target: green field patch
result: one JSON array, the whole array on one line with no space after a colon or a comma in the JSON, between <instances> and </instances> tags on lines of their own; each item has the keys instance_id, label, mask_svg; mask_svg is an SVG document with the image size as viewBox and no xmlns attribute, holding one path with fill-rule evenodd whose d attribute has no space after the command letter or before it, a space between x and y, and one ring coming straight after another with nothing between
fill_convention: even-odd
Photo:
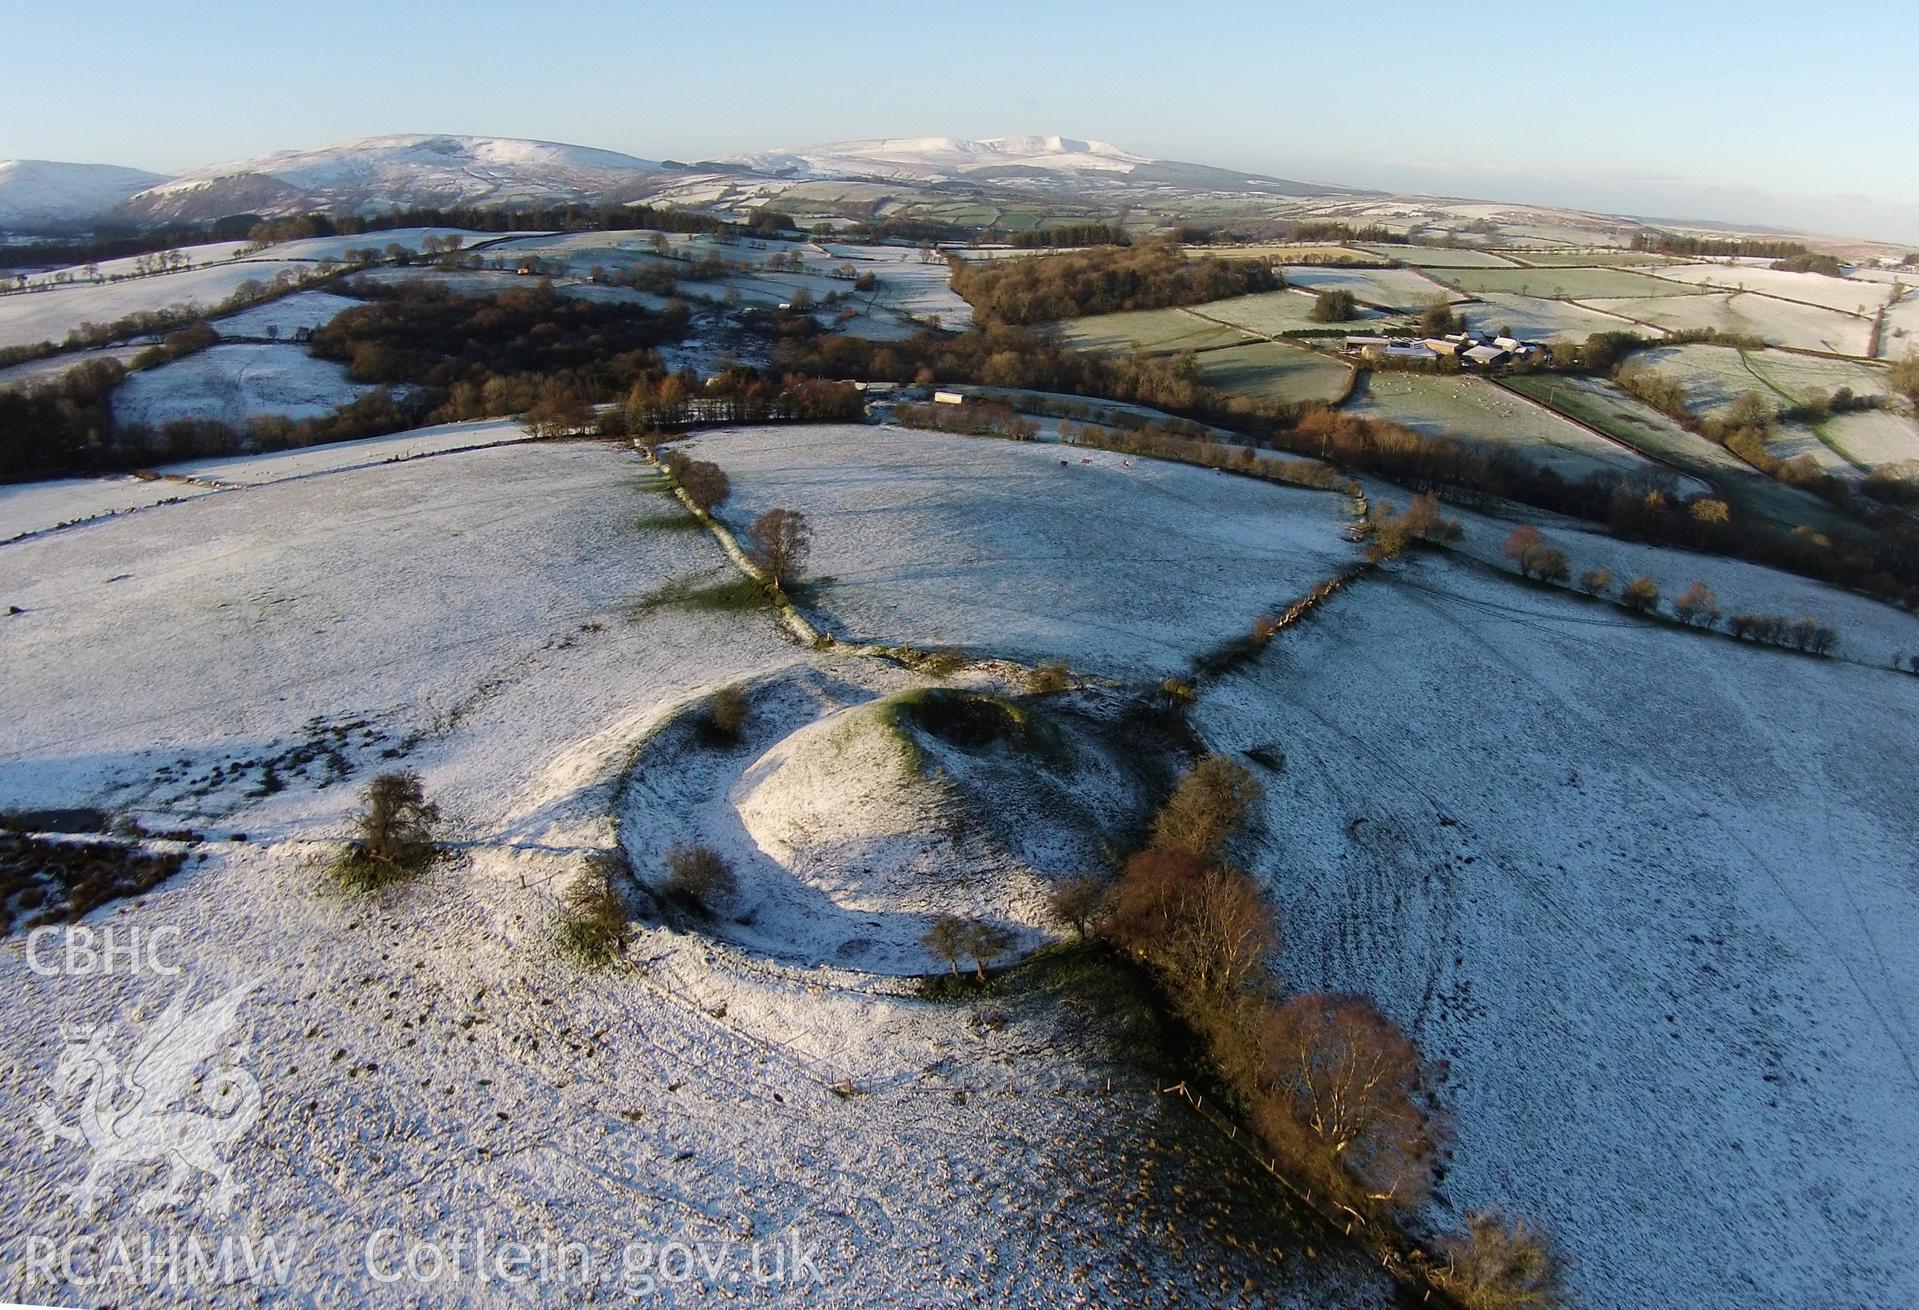
<instances>
[{"instance_id":1,"label":"green field patch","mask_svg":"<svg viewBox=\"0 0 1919 1310\"><path fill-rule=\"evenodd\" d=\"M1185 350L1209 350L1244 342L1244 333L1179 309L1155 309L1083 317L1062 322L1056 326L1070 344L1081 350L1113 350L1170 353Z\"/></svg>"},{"instance_id":2,"label":"green field patch","mask_svg":"<svg viewBox=\"0 0 1919 1310\"><path fill-rule=\"evenodd\" d=\"M1297 404L1336 400L1345 393L1350 377L1350 365L1301 347L1277 342L1257 342L1208 352L1198 357L1200 375L1207 385L1238 394Z\"/></svg>"},{"instance_id":3,"label":"green field patch","mask_svg":"<svg viewBox=\"0 0 1919 1310\"><path fill-rule=\"evenodd\" d=\"M1356 415L1393 422L1424 435L1474 441L1506 449L1573 479L1595 473L1627 473L1651 471L1646 459L1544 407L1484 379L1466 376L1374 371L1367 376L1345 409Z\"/></svg>"},{"instance_id":4,"label":"green field patch","mask_svg":"<svg viewBox=\"0 0 1919 1310\"><path fill-rule=\"evenodd\" d=\"M1699 288L1664 280L1628 269L1584 268L1559 268L1465 269L1446 268L1433 270L1433 277L1465 292L1517 294L1564 300L1579 300L1603 297L1646 297L1698 295Z\"/></svg>"},{"instance_id":5,"label":"green field patch","mask_svg":"<svg viewBox=\"0 0 1919 1310\"><path fill-rule=\"evenodd\" d=\"M1807 523L1826 531L1844 528L1851 522L1813 494L1781 484L1699 434L1690 431L1604 380L1548 374L1536 374L1511 378L1508 386L1691 474L1713 482L1736 511L1788 529Z\"/></svg>"}]
</instances>

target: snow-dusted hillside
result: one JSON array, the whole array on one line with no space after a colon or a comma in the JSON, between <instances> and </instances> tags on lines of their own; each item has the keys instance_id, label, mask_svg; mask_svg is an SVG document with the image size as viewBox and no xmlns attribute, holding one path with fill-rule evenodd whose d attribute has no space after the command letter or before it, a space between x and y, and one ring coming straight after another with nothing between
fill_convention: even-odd
<instances>
[{"instance_id":1,"label":"snow-dusted hillside","mask_svg":"<svg viewBox=\"0 0 1919 1310\"><path fill-rule=\"evenodd\" d=\"M41 160L0 160L0 228L52 226L84 222L141 191L167 181L163 175L115 165L69 163Z\"/></svg>"},{"instance_id":2,"label":"snow-dusted hillside","mask_svg":"<svg viewBox=\"0 0 1919 1310\"><path fill-rule=\"evenodd\" d=\"M1151 160L1107 143L1054 136L1017 136L979 140L933 137L860 140L746 154L728 160L768 173L794 172L817 177L883 177L903 180L934 181L1004 169L1038 170L1057 173L1101 172L1128 173Z\"/></svg>"},{"instance_id":3,"label":"snow-dusted hillside","mask_svg":"<svg viewBox=\"0 0 1919 1310\"><path fill-rule=\"evenodd\" d=\"M236 212L289 213L309 211L370 212L414 206L567 202L607 197L655 172L655 164L616 152L565 144L513 138L393 134L315 150L291 151L206 166L128 198L118 215L136 221L200 221Z\"/></svg>"}]
</instances>

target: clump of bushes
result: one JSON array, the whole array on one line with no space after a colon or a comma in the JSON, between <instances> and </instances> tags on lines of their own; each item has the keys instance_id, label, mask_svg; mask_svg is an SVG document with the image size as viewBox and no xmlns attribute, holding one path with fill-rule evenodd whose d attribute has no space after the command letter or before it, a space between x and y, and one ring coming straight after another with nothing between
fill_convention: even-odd
<instances>
[{"instance_id":1,"label":"clump of bushes","mask_svg":"<svg viewBox=\"0 0 1919 1310\"><path fill-rule=\"evenodd\" d=\"M1008 930L981 918L943 913L935 916L921 937L921 945L935 958L948 964L955 978L959 977L959 961L971 958L978 984L985 984L987 966L1007 952L1015 940Z\"/></svg>"},{"instance_id":2,"label":"clump of bushes","mask_svg":"<svg viewBox=\"0 0 1919 1310\"><path fill-rule=\"evenodd\" d=\"M1538 529L1528 525L1522 525L1514 529L1502 546L1502 553L1516 565L1524 577L1534 577L1549 583L1564 583L1570 576L1569 564L1563 550L1550 545Z\"/></svg>"},{"instance_id":3,"label":"clump of bushes","mask_svg":"<svg viewBox=\"0 0 1919 1310\"><path fill-rule=\"evenodd\" d=\"M1433 1282L1467 1310L1549 1310L1564 1303L1563 1267L1543 1235L1523 1220L1509 1220L1491 1211L1474 1211L1467 1215L1467 1230L1462 1234L1446 1234L1438 1244L1448 1263L1433 1274Z\"/></svg>"},{"instance_id":4,"label":"clump of bushes","mask_svg":"<svg viewBox=\"0 0 1919 1310\"><path fill-rule=\"evenodd\" d=\"M1054 660L1042 663L1028 672L1025 679L1028 692L1037 695L1054 694L1066 691L1072 686L1072 673L1065 660Z\"/></svg>"},{"instance_id":5,"label":"clump of bushes","mask_svg":"<svg viewBox=\"0 0 1919 1310\"><path fill-rule=\"evenodd\" d=\"M729 742L738 741L750 714L750 706L744 693L739 687L729 686L719 689L708 701L704 723L708 735L716 741Z\"/></svg>"},{"instance_id":6,"label":"clump of bushes","mask_svg":"<svg viewBox=\"0 0 1919 1310\"><path fill-rule=\"evenodd\" d=\"M1413 543L1442 547L1458 540L1464 532L1459 519L1443 515L1436 496L1428 492L1416 495L1405 511L1397 513L1390 503L1382 502L1370 510L1363 526L1368 542L1366 554L1368 561L1376 564L1399 557Z\"/></svg>"},{"instance_id":7,"label":"clump of bushes","mask_svg":"<svg viewBox=\"0 0 1919 1310\"><path fill-rule=\"evenodd\" d=\"M564 894L557 936L561 951L585 968L602 968L616 960L625 944L630 921L619 888L630 872L623 852L601 851L590 854L582 871Z\"/></svg>"},{"instance_id":8,"label":"clump of bushes","mask_svg":"<svg viewBox=\"0 0 1919 1310\"><path fill-rule=\"evenodd\" d=\"M665 886L666 894L696 914L710 915L718 904L737 893L737 877L720 852L702 844L675 846L667 853L668 876Z\"/></svg>"},{"instance_id":9,"label":"clump of bushes","mask_svg":"<svg viewBox=\"0 0 1919 1310\"><path fill-rule=\"evenodd\" d=\"M694 507L704 514L709 514L730 497L730 481L724 471L710 461L693 459L682 451L671 451L662 460L663 466Z\"/></svg>"},{"instance_id":10,"label":"clump of bushes","mask_svg":"<svg viewBox=\"0 0 1919 1310\"><path fill-rule=\"evenodd\" d=\"M385 773L373 779L362 792L362 806L354 818L355 835L345 854L336 861L332 870L335 880L354 890L370 891L418 875L434 857L432 830L441 815L438 806L426 798L423 780L417 772L405 770Z\"/></svg>"},{"instance_id":11,"label":"clump of bushes","mask_svg":"<svg viewBox=\"0 0 1919 1310\"><path fill-rule=\"evenodd\" d=\"M54 923L73 922L110 901L147 891L178 872L186 859L182 851L149 851L132 841L112 840L56 841L30 833L0 830L0 937L12 932L16 925L28 929Z\"/></svg>"},{"instance_id":12,"label":"clump of bushes","mask_svg":"<svg viewBox=\"0 0 1919 1310\"><path fill-rule=\"evenodd\" d=\"M1829 655L1838 645L1838 635L1834 629L1812 618L1792 620L1783 616L1742 613L1734 613L1726 622L1727 631L1736 638L1798 650L1817 655Z\"/></svg>"}]
</instances>

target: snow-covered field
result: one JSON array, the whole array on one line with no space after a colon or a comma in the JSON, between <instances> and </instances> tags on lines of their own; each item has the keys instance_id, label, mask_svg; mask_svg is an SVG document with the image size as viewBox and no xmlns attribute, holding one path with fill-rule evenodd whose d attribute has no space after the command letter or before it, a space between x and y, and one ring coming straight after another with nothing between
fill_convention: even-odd
<instances>
[{"instance_id":1,"label":"snow-covered field","mask_svg":"<svg viewBox=\"0 0 1919 1310\"><path fill-rule=\"evenodd\" d=\"M300 331L310 332L324 325L341 312L363 302L328 291L311 289L248 308L214 321L212 326L223 336L261 337L274 336L291 340Z\"/></svg>"},{"instance_id":2,"label":"snow-covered field","mask_svg":"<svg viewBox=\"0 0 1919 1310\"><path fill-rule=\"evenodd\" d=\"M233 487L254 486L317 474L393 463L436 454L528 440L526 432L516 420L498 419L441 425L392 435L260 455L204 459L167 464L153 471L158 477L148 480L127 475L0 485L0 541Z\"/></svg>"},{"instance_id":3,"label":"snow-covered field","mask_svg":"<svg viewBox=\"0 0 1919 1310\"><path fill-rule=\"evenodd\" d=\"M1735 334L1755 336L1773 345L1864 357L1871 334L1870 320L1819 307L1801 304L1751 292L1733 292L1631 299L1596 299L1587 303L1593 308L1672 330L1711 328Z\"/></svg>"},{"instance_id":4,"label":"snow-covered field","mask_svg":"<svg viewBox=\"0 0 1919 1310\"><path fill-rule=\"evenodd\" d=\"M1361 304L1395 311L1410 311L1435 298L1458 299L1459 295L1413 269L1399 268L1364 269L1288 266L1282 270L1288 284L1313 290L1342 289L1350 291Z\"/></svg>"},{"instance_id":5,"label":"snow-covered field","mask_svg":"<svg viewBox=\"0 0 1919 1310\"><path fill-rule=\"evenodd\" d=\"M371 231L355 235L303 238L268 246L259 252L260 258L304 261L343 260L347 250L375 250L384 255L389 246L397 245L412 253L418 253L428 238L444 239L451 236L460 238L463 248L471 248L498 240L502 234L451 228L406 228Z\"/></svg>"},{"instance_id":6,"label":"snow-covered field","mask_svg":"<svg viewBox=\"0 0 1919 1310\"><path fill-rule=\"evenodd\" d=\"M1812 304L1849 313L1869 316L1888 302L1890 288L1815 273L1782 271L1765 267L1735 266L1708 263L1665 267L1658 271L1661 278L1715 287L1758 292L1788 300Z\"/></svg>"},{"instance_id":7,"label":"snow-covered field","mask_svg":"<svg viewBox=\"0 0 1919 1310\"><path fill-rule=\"evenodd\" d=\"M221 264L103 284L78 284L0 297L0 347L62 340L83 323L107 324L134 313L162 310L191 304L207 310L230 297L242 284L251 280L266 283L282 270L304 271L304 265L280 261L250 261Z\"/></svg>"},{"instance_id":8,"label":"snow-covered field","mask_svg":"<svg viewBox=\"0 0 1919 1310\"><path fill-rule=\"evenodd\" d=\"M323 415L370 389L347 379L345 366L312 356L302 344L219 344L128 377L113 392L112 404L117 422L159 426L174 419L212 419L240 427L252 416L270 414L298 419Z\"/></svg>"},{"instance_id":9,"label":"snow-covered field","mask_svg":"<svg viewBox=\"0 0 1919 1310\"><path fill-rule=\"evenodd\" d=\"M1458 311L1470 329L1482 333L1499 333L1507 329L1523 340L1583 339L1595 333L1621 331L1647 331L1624 318L1568 302L1537 297L1488 292L1480 294L1472 301L1459 306ZM1659 329L1651 329L1648 335L1659 335Z\"/></svg>"},{"instance_id":10,"label":"snow-covered field","mask_svg":"<svg viewBox=\"0 0 1919 1310\"><path fill-rule=\"evenodd\" d=\"M214 839L164 887L95 916L123 930L181 930L167 960L186 969L198 1004L247 979L234 1057L259 1084L261 1121L229 1150L243 1194L227 1221L191 1201L150 1215L137 1209L138 1170L113 1174L99 1214L80 1215L62 1193L84 1173L83 1152L41 1135L33 1119L71 1024L105 1024L117 1040L179 990L174 977L36 975L17 937L0 949L0 1015L10 1046L0 1077L0 1205L14 1234L125 1240L278 1236L291 1250L284 1290L233 1282L185 1292L196 1303L548 1305L592 1301L706 1304L720 1294L831 1304L1006 1305L1054 1305L1065 1287L1096 1303L1387 1307L1392 1298L1352 1252L1287 1230L1244 1157L1157 1090L1119 1019L1043 995L1009 997L989 1023L971 1006L929 1005L839 971L781 972L648 920L621 971L582 976L554 952L554 906L588 853L614 844L612 809L630 754L674 708L733 678L809 667L822 694L880 676L871 661L796 647L766 615L632 604L672 582L735 576L710 536L692 529L637 456L604 442L523 445L274 481L0 547L0 602L23 610L0 621L0 808L91 803L200 828ZM314 863L342 828L359 782L396 762L423 770L451 853L418 882L363 901L326 889ZM483 1228L489 1242L579 1243L589 1254L537 1283L514 1283L452 1258L433 1283L406 1270L408 1246L469 1241ZM96 1284L31 1283L17 1263L0 1271L0 1294L21 1300L132 1303L154 1297L138 1273ZM824 1285L742 1286L751 1242L798 1241ZM637 1243L703 1243L717 1270L642 1286ZM1341 550L1328 497L1297 531ZM1069 570L1060 581L1104 594L1108 578ZM744 450L755 433L704 439Z\"/></svg>"},{"instance_id":11,"label":"snow-covered field","mask_svg":"<svg viewBox=\"0 0 1919 1310\"><path fill-rule=\"evenodd\" d=\"M713 431L693 438L689 449L727 470L735 489L720 516L738 526L774 505L800 509L815 525L811 573L820 576L816 612L828 628L847 639L905 641L1036 662L1052 659L1120 679L1184 672L1195 654L1247 632L1254 618L1288 603L1356 557L1356 548L1340 539L1349 503L1339 495L1284 487L1196 468L1099 452L892 428L821 426Z\"/></svg>"},{"instance_id":12,"label":"snow-covered field","mask_svg":"<svg viewBox=\"0 0 1919 1310\"><path fill-rule=\"evenodd\" d=\"M1509 449L1520 457L1554 468L1571 480L1594 473L1654 473L1658 467L1621 443L1612 441L1538 404L1482 378L1374 371L1370 373L1344 409L1357 415L1398 423L1422 434L1479 442ZM1680 490L1686 495L1706 488L1696 479L1680 478Z\"/></svg>"},{"instance_id":13,"label":"snow-covered field","mask_svg":"<svg viewBox=\"0 0 1919 1310\"><path fill-rule=\"evenodd\" d=\"M1919 679L1757 649L1635 621L1613 606L1526 588L1469 564L1426 558L1351 589L1240 675L1202 696L1195 721L1220 746L1284 751L1285 773L1268 777L1267 827L1250 860L1281 906L1289 984L1369 991L1449 1066L1456 1144L1442 1209L1493 1205L1538 1218L1573 1255L1574 1304L1591 1307L1911 1304L1919 1295L1909 1214L1919 1198L1919 1031L1912 999L1919 977L1912 856L1919 827L1904 781L1919 762ZM1669 557L1661 579L1703 576L1750 603L1769 604L1723 561ZM1770 607L1800 607L1784 585Z\"/></svg>"}]
</instances>

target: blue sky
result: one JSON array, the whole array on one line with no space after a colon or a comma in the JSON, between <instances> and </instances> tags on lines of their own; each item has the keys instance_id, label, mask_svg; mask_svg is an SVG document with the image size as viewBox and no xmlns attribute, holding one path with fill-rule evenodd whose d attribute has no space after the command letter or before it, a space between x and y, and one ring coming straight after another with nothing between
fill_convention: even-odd
<instances>
[{"instance_id":1,"label":"blue sky","mask_svg":"<svg viewBox=\"0 0 1919 1310\"><path fill-rule=\"evenodd\" d=\"M322 5L71 0L0 0L10 58L0 86L0 156L120 163L166 172L270 151L408 131L530 136L679 159L853 137L1038 133L1100 138L1142 153L1309 179L1668 216L1766 223L1919 242L1919 159L1909 139L1919 108L1910 60L1919 50L1919 5L1715 3L1459 6L988 2L957 6L724 3L677 5L558 0L529 4L340 0Z\"/></svg>"}]
</instances>

